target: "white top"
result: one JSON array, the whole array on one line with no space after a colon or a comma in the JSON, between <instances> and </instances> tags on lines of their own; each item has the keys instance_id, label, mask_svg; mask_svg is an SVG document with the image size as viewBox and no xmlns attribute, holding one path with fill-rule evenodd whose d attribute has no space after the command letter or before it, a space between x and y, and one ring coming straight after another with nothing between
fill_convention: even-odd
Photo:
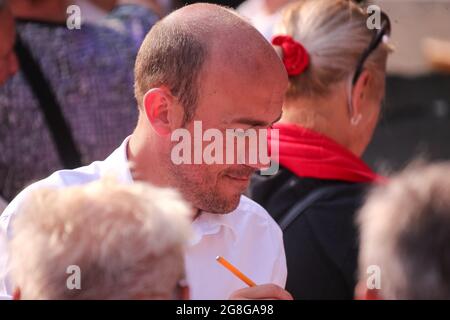
<instances>
[{"instance_id":1,"label":"white top","mask_svg":"<svg viewBox=\"0 0 450 320\"><path fill-rule=\"evenodd\" d=\"M263 208L245 196L241 196L240 202L237 208L228 214L215 214L204 212L193 222L195 236L186 253L186 267L187 277L190 287L191 299L227 299L234 291L246 287L244 283L215 261L216 256L221 255L233 264L257 284L274 283L284 288L286 282L287 272L282 233L277 224ZM71 170L65 170L57 171L47 178L33 184L20 193L8 206L0 217L0 227L7 235L8 239L12 237L11 219L17 212L18 207L29 192L35 188L46 187L62 187L83 184L97 180L106 175L114 174L121 182L129 183L133 181L129 168L126 153L128 138L122 145L117 149L104 161L97 161L87 166ZM0 296L13 293L7 277L2 277L0 281ZM0 259L6 255L4 251L0 253ZM0 277L4 271L0 269Z\"/></svg>"}]
</instances>

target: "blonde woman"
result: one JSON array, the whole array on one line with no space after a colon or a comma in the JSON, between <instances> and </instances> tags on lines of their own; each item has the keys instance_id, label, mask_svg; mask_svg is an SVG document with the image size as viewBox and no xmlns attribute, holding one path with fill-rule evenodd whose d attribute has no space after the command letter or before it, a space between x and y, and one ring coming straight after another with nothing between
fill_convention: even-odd
<instances>
[{"instance_id":1,"label":"blonde woman","mask_svg":"<svg viewBox=\"0 0 450 320\"><path fill-rule=\"evenodd\" d=\"M384 180L371 170L360 158L371 139L379 117L381 103L384 97L386 60L390 50L387 42L390 31L390 22L385 14L381 14L379 28L371 30L367 26L368 13L351 0L311 0L298 2L287 6L272 43L281 55L289 75L290 82L281 121L273 127L279 129L280 145L279 154L280 170L275 176L258 176L253 179L250 191L253 198L268 210L283 229L288 268L287 290L298 299L353 299L357 258L357 245L356 232L353 222L355 212L360 205L366 186Z\"/></svg>"}]
</instances>

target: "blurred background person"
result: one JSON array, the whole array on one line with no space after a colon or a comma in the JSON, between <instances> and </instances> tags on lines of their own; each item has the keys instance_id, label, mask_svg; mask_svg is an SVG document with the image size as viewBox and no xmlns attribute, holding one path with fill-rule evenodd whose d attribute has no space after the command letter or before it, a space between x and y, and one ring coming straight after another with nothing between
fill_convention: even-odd
<instances>
[{"instance_id":1,"label":"blurred background person","mask_svg":"<svg viewBox=\"0 0 450 320\"><path fill-rule=\"evenodd\" d=\"M58 0L18 0L10 2L11 9L16 18L17 36L15 51L19 59L21 67L19 72L0 87L0 184L0 196L9 201L28 183L41 178L58 169L75 167L105 158L131 131L137 118L137 111L133 88L133 66L137 51L146 33L159 18L148 6L127 1L127 5L119 5L102 21L97 24L86 23L79 29L69 29L66 25L68 1Z\"/></svg>"},{"instance_id":2,"label":"blurred background person","mask_svg":"<svg viewBox=\"0 0 450 320\"><path fill-rule=\"evenodd\" d=\"M104 180L83 186L60 189L41 189L33 192L14 225L14 235L10 243L10 263L15 289L15 299L149 299L188 299L188 290L184 283L184 248L191 234L191 210L176 192L169 189L159 189L143 183L127 184L120 184L113 181ZM79 267L79 287L75 278L69 279L71 275L76 276ZM68 283L76 287L69 287Z\"/></svg>"},{"instance_id":3,"label":"blurred background person","mask_svg":"<svg viewBox=\"0 0 450 320\"><path fill-rule=\"evenodd\" d=\"M390 23L387 16L382 16L380 29L369 30L366 25L367 15L361 7L352 1L342 0L309 0L297 2L287 7L281 22L276 30L276 37L273 42L279 49L289 75L289 87L283 109L282 119L273 127L279 130L279 154L280 170L274 176L255 176L250 187L251 197L263 206L283 228L288 270L287 290L298 299L352 299L356 282L357 252L357 236L353 221L356 210L360 207L365 190L372 183L383 180L366 165L360 158L371 139L379 118L384 95L386 62L390 49L386 42L390 33Z\"/></svg>"},{"instance_id":4,"label":"blurred background person","mask_svg":"<svg viewBox=\"0 0 450 320\"><path fill-rule=\"evenodd\" d=\"M352 0L366 6L373 4L381 8L388 14L395 30L391 40L396 49L387 64L385 111L374 133L373 138L362 158L367 163L379 172L389 173L399 170L416 158L418 154L430 160L441 160L450 159L450 71L450 1L434 0L419 1L415 0ZM215 2L234 6L254 23L255 27L269 39L267 31L273 33L268 26L276 24L276 19L267 18L267 0L248 0L239 7L241 0L213 0ZM282 3L290 1L280 0L273 3ZM279 11L283 10L283 5Z\"/></svg>"},{"instance_id":5,"label":"blurred background person","mask_svg":"<svg viewBox=\"0 0 450 320\"><path fill-rule=\"evenodd\" d=\"M7 5L6 0L0 0L0 39L3 39L0 42L0 86L4 84L8 79L16 73L18 69L18 65L17 58L14 51L15 35L15 29L13 17ZM0 214L6 207L6 201L2 198L0 192Z\"/></svg>"},{"instance_id":6,"label":"blurred background person","mask_svg":"<svg viewBox=\"0 0 450 320\"><path fill-rule=\"evenodd\" d=\"M9 78L17 72L18 68L18 64L16 56L14 52L15 33L15 29L13 17L7 5L6 0L0 0L0 39L2 39L0 42L0 85L4 84Z\"/></svg>"},{"instance_id":7,"label":"blurred background person","mask_svg":"<svg viewBox=\"0 0 450 320\"><path fill-rule=\"evenodd\" d=\"M413 165L405 171L393 177L388 184L377 187L371 193L358 218L360 230L359 282L356 292L356 299L420 299L450 299L450 161L426 165Z\"/></svg>"}]
</instances>

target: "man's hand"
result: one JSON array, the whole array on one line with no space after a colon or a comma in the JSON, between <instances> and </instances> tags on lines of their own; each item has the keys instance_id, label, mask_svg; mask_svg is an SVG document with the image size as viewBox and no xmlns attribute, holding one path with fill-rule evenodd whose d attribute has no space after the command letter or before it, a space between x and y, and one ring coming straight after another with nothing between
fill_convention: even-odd
<instances>
[{"instance_id":1,"label":"man's hand","mask_svg":"<svg viewBox=\"0 0 450 320\"><path fill-rule=\"evenodd\" d=\"M254 287L250 287L242 289L236 291L230 296L229 300L294 300L290 293L286 291L280 287L274 284L265 284L263 285L259 285Z\"/></svg>"}]
</instances>

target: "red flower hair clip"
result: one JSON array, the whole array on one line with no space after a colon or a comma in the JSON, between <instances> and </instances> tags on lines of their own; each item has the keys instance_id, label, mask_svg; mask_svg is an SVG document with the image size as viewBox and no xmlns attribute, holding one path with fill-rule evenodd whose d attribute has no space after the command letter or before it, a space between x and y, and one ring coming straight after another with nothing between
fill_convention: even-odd
<instances>
[{"instance_id":1,"label":"red flower hair clip","mask_svg":"<svg viewBox=\"0 0 450 320\"><path fill-rule=\"evenodd\" d=\"M300 74L308 67L309 63L309 57L308 53L302 44L294 40L291 36L283 35L275 36L272 40L272 44L276 46L281 46L283 54L282 60L286 68L287 72L289 76L295 76Z\"/></svg>"}]
</instances>

